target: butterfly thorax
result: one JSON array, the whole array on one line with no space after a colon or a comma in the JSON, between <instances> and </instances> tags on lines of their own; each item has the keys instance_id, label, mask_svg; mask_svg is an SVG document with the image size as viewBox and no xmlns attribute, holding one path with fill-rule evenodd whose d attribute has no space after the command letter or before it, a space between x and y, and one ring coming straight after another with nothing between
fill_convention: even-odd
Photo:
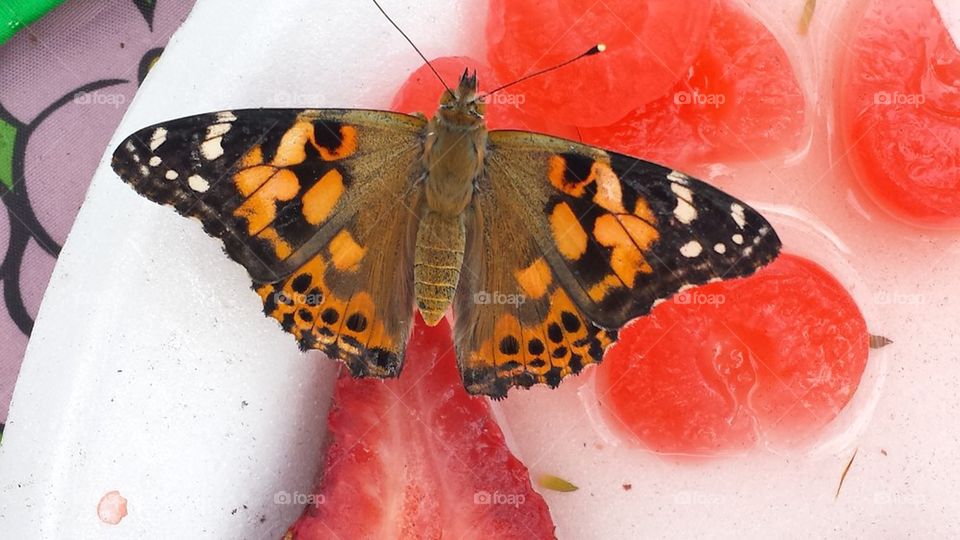
<instances>
[{"instance_id":1,"label":"butterfly thorax","mask_svg":"<svg viewBox=\"0 0 960 540\"><path fill-rule=\"evenodd\" d=\"M445 90L437 115L428 123L423 156L423 162L426 172L424 191L424 205L417 233L414 270L416 303L426 323L433 326L441 319L453 300L459 279L465 248L465 212L472 199L475 180L482 172L487 133L483 115L483 104L476 97L477 82L475 73L472 77L465 72L455 93Z\"/></svg>"}]
</instances>

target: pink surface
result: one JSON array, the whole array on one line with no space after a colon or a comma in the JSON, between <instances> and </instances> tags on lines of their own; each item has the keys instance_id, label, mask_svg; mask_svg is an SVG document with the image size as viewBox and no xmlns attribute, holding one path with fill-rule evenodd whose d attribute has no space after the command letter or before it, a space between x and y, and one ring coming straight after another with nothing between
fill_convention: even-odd
<instances>
[{"instance_id":1,"label":"pink surface","mask_svg":"<svg viewBox=\"0 0 960 540\"><path fill-rule=\"evenodd\" d=\"M191 8L193 1L161 0L152 11L140 11L131 0L111 0L102 2L74 1L65 3L0 46L0 119L15 127L13 194L0 186L4 204L0 212L0 249L5 261L2 284L7 296L0 312L0 424L6 420L9 403L27 341L57 255L70 230L102 153L140 83L141 65L155 57ZM91 89L90 93L77 93L82 88Z\"/></svg>"}]
</instances>

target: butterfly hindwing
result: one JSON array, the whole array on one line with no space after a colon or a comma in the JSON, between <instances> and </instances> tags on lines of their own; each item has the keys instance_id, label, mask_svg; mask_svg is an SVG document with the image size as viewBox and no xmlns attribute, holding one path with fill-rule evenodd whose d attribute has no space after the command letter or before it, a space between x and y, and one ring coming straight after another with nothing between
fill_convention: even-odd
<instances>
[{"instance_id":1,"label":"butterfly hindwing","mask_svg":"<svg viewBox=\"0 0 960 540\"><path fill-rule=\"evenodd\" d=\"M588 345L574 360L573 367L601 361L603 349L614 337L611 332L686 287L715 280L749 275L778 255L780 243L770 224L746 204L689 176L649 162L560 139L526 132L491 132L484 177L478 181L477 195L483 230L475 244L478 272L472 285L473 292L516 291L537 305L542 289L551 299L543 305L559 306L560 329L565 316L570 328L586 327L589 335L578 338L599 343L601 347ZM465 382L485 373L484 383L475 386L476 391L502 396L508 386L529 386L529 359L515 359L525 367L518 379L511 371L499 369L501 362L482 362L507 325L513 328L514 339L536 334L538 324L558 337L552 311L522 306L515 311L531 322L514 324L503 307L477 305L464 296L458 299L457 339ZM534 380L555 386L560 380L553 375ZM558 365L560 376L575 372ZM473 329L459 319L474 321Z\"/></svg>"},{"instance_id":2,"label":"butterfly hindwing","mask_svg":"<svg viewBox=\"0 0 960 540\"><path fill-rule=\"evenodd\" d=\"M157 203L173 206L180 214L200 219L205 231L223 241L226 253L248 270L264 303L264 313L273 317L306 348L316 348L346 362L355 375L397 376L412 314L411 274L405 261L413 249L408 227L415 227L416 184L422 172L419 163L423 120L412 116L378 111L332 110L252 109L196 115L141 129L122 142L113 156L113 169L135 190Z\"/></svg>"},{"instance_id":3,"label":"butterfly hindwing","mask_svg":"<svg viewBox=\"0 0 960 540\"><path fill-rule=\"evenodd\" d=\"M565 376L579 373L586 365L599 361L605 348L617 337L615 332L602 329L592 324L573 303L517 214L510 209L520 201L510 199L508 190L491 189L488 181L481 181L467 216L468 238L465 263L455 301L455 340L460 368L465 387L471 393L503 398L513 386L528 388L535 384L546 384L555 388Z\"/></svg>"}]
</instances>

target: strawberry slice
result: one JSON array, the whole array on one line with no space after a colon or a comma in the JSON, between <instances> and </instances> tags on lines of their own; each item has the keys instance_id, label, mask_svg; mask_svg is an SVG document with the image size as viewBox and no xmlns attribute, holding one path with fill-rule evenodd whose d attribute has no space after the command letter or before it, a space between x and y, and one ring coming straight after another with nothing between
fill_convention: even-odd
<instances>
[{"instance_id":1,"label":"strawberry slice","mask_svg":"<svg viewBox=\"0 0 960 540\"><path fill-rule=\"evenodd\" d=\"M554 526L545 501L532 488L527 469L509 450L484 398L470 397L464 390L456 367L449 325L445 322L429 329L418 316L401 378L385 381L342 377L337 383L329 423L330 444L320 486L312 504L291 528L287 538L304 539L333 538L554 538Z\"/></svg>"}]
</instances>

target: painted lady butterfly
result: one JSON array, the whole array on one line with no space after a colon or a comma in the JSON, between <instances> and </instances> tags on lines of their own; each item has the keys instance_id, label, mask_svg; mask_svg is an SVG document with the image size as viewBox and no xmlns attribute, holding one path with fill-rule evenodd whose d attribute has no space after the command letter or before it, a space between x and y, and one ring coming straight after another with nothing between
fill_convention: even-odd
<instances>
[{"instance_id":1,"label":"painted lady butterfly","mask_svg":"<svg viewBox=\"0 0 960 540\"><path fill-rule=\"evenodd\" d=\"M502 399L511 386L558 385L563 378L599 361L619 328L686 286L750 274L777 256L781 243L769 223L746 204L698 180L660 165L558 138L520 131L487 131L475 75L465 73L454 91L445 91L435 118L369 110L249 109L198 115L146 127L127 138L113 155L113 168L125 182L150 200L174 207L181 215L198 218L207 233L222 240L227 254L247 269L267 313L296 338L303 349L318 349L346 364L354 376L396 377L400 374L415 305L428 324L436 324L452 306L459 368L467 391Z\"/></svg>"}]
</instances>

